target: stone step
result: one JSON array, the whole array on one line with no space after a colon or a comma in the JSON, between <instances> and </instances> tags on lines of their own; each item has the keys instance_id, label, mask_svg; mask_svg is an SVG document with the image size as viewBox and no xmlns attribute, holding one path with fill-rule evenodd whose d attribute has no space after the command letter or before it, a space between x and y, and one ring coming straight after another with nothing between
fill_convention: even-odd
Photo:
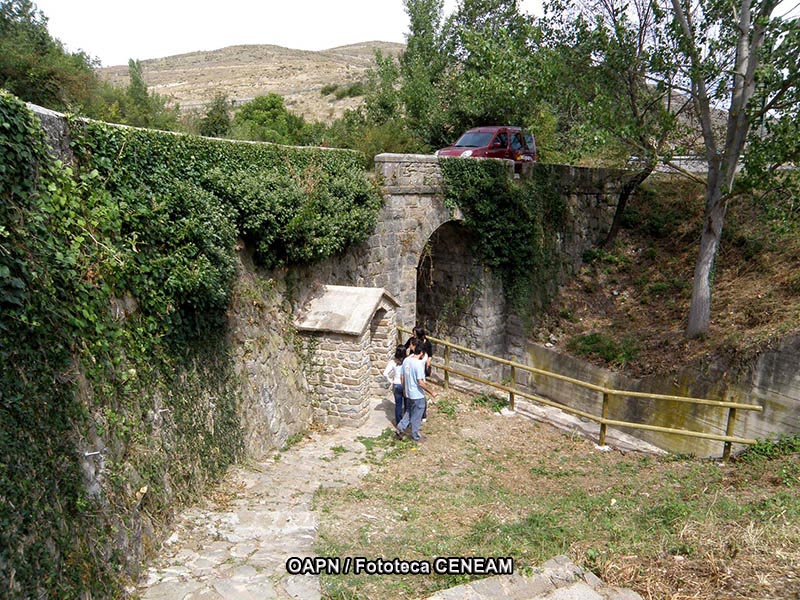
<instances>
[{"instance_id":1,"label":"stone step","mask_svg":"<svg viewBox=\"0 0 800 600\"><path fill-rule=\"evenodd\" d=\"M631 590L612 587L606 585L592 573L574 564L565 556L558 556L547 561L527 575L517 574L490 577L444 590L430 596L425 600L642 600L641 596Z\"/></svg>"}]
</instances>

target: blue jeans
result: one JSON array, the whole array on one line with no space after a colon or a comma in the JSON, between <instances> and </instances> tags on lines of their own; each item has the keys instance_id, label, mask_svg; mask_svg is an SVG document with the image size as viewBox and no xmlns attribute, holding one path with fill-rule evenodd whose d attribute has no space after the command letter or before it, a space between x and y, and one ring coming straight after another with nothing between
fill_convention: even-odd
<instances>
[{"instance_id":1,"label":"blue jeans","mask_svg":"<svg viewBox=\"0 0 800 600\"><path fill-rule=\"evenodd\" d=\"M416 399L406 399L406 410L401 420L397 426L398 431L403 434L410 424L411 430L411 438L418 442L420 438L420 431L421 423L426 406L426 399L423 397Z\"/></svg>"},{"instance_id":2,"label":"blue jeans","mask_svg":"<svg viewBox=\"0 0 800 600\"><path fill-rule=\"evenodd\" d=\"M400 384L393 384L393 392L395 403L395 425L399 424L401 420L404 413L404 405L403 386Z\"/></svg>"}]
</instances>

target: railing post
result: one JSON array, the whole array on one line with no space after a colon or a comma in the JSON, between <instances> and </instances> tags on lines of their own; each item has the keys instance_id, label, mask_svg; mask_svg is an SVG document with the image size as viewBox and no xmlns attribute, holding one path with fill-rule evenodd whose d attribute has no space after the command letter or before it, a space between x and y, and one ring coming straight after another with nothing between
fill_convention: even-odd
<instances>
[{"instance_id":1,"label":"railing post","mask_svg":"<svg viewBox=\"0 0 800 600\"><path fill-rule=\"evenodd\" d=\"M402 333L399 327L397 329L397 345L401 345L403 344L402 337Z\"/></svg>"},{"instance_id":2,"label":"railing post","mask_svg":"<svg viewBox=\"0 0 800 600\"><path fill-rule=\"evenodd\" d=\"M603 397L601 413L601 419L599 439L599 446L606 446L606 440L607 426L606 421L608 414L608 409L609 395L607 392L603 392Z\"/></svg>"},{"instance_id":3,"label":"railing post","mask_svg":"<svg viewBox=\"0 0 800 600\"><path fill-rule=\"evenodd\" d=\"M449 374L450 360L450 350L451 352L450 343L450 339L449 335L446 339L447 344L445 347L444 358L445 362L444 381L444 388L446 391L449 390L449 380L450 372Z\"/></svg>"},{"instance_id":4,"label":"railing post","mask_svg":"<svg viewBox=\"0 0 800 600\"><path fill-rule=\"evenodd\" d=\"M728 419L726 429L726 436L730 437L733 436L734 432L736 416L736 408L729 408ZM722 458L726 461L730 459L731 449L732 444L729 440L724 443L723 455Z\"/></svg>"},{"instance_id":5,"label":"railing post","mask_svg":"<svg viewBox=\"0 0 800 600\"><path fill-rule=\"evenodd\" d=\"M516 369L514 365L511 365L511 389L514 390L516 385ZM509 407L512 412L515 411L515 396L514 391L509 391L509 401L510 406Z\"/></svg>"}]
</instances>

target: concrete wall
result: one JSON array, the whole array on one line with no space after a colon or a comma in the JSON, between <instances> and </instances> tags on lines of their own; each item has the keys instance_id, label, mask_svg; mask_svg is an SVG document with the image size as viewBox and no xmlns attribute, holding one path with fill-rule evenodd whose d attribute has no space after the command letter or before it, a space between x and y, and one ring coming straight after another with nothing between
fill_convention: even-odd
<instances>
[{"instance_id":1,"label":"concrete wall","mask_svg":"<svg viewBox=\"0 0 800 600\"><path fill-rule=\"evenodd\" d=\"M763 440L800 432L800 341L799 334L784 341L778 348L765 352L745 366L734 369L720 362L701 365L666 375L635 379L591 365L537 344L528 345L524 362L529 365L609 388L730 401L763 406L763 412L737 410L734 436ZM728 409L694 405L668 401L615 397L609 403L609 418L721 435L726 433ZM599 416L602 398L599 393L544 376L518 373L517 380L537 393L565 404ZM722 456L723 442L629 428L626 432L671 452L690 453L700 456ZM733 444L733 452L742 451L746 445Z\"/></svg>"}]
</instances>

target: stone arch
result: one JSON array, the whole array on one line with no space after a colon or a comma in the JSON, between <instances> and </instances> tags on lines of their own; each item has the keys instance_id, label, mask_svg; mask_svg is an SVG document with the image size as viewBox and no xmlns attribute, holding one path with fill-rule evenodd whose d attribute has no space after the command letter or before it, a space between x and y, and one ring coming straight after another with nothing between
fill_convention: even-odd
<instances>
[{"instance_id":1,"label":"stone arch","mask_svg":"<svg viewBox=\"0 0 800 600\"><path fill-rule=\"evenodd\" d=\"M431 240L442 227L453 226L463 226L463 217L459 209L449 209L439 197L416 197L417 202L409 209L407 197L403 197L396 207L398 211L402 211L403 217L396 220L403 222L402 231L397 235L401 251L397 258L399 262L396 269L392 269L396 277L395 281L388 282L387 288L393 291L400 299L401 306L398 310L398 323L411 328L417 321L417 277L421 257L425 256Z\"/></svg>"},{"instance_id":2,"label":"stone arch","mask_svg":"<svg viewBox=\"0 0 800 600\"><path fill-rule=\"evenodd\" d=\"M424 327L438 337L451 336L467 340L466 332L473 324L472 312L479 299L482 286L483 265L475 258L474 249L476 243L475 234L457 221L449 221L433 232L420 253L416 276L416 323Z\"/></svg>"},{"instance_id":3,"label":"stone arch","mask_svg":"<svg viewBox=\"0 0 800 600\"><path fill-rule=\"evenodd\" d=\"M416 271L416 323L424 327L434 337L449 338L455 343L497 356L504 356L506 349L506 303L501 281L479 258L477 235L466 227L461 220L448 220L435 229L421 250ZM473 357L465 355L453 358L463 366L484 369L489 367Z\"/></svg>"}]
</instances>

